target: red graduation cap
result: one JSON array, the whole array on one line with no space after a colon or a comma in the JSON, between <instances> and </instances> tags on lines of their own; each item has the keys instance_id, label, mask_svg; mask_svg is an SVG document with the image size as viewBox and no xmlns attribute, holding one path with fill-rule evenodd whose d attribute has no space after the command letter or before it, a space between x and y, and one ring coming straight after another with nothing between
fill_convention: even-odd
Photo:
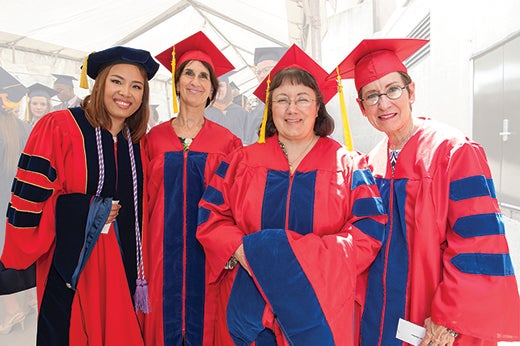
<instances>
[{"instance_id":1,"label":"red graduation cap","mask_svg":"<svg viewBox=\"0 0 520 346\"><path fill-rule=\"evenodd\" d=\"M270 90L268 90L271 79L271 76L276 75L279 71L290 68L298 68L308 72L315 78L322 95L324 103L327 103L337 92L337 86L335 81L327 79L328 73L316 62L300 48L295 44L293 44L282 57L256 89L254 93L259 99L264 100L265 104L268 104L267 96ZM264 114L258 142L261 143L265 142L265 129L267 118L267 105L264 109Z\"/></svg>"},{"instance_id":2,"label":"red graduation cap","mask_svg":"<svg viewBox=\"0 0 520 346\"><path fill-rule=\"evenodd\" d=\"M176 60L176 66L180 65L184 62L190 60L197 60L206 62L211 65L217 77L218 77L234 69L234 67L228 59L224 55L202 31L200 31L177 43L156 56L156 59L164 66L174 74L175 71L172 71L172 53L174 50L174 56Z\"/></svg>"},{"instance_id":3,"label":"red graduation cap","mask_svg":"<svg viewBox=\"0 0 520 346\"><path fill-rule=\"evenodd\" d=\"M402 62L426 44L430 40L407 38L400 39L366 39L360 42L358 46L338 65L338 70L332 71L329 75L329 79L336 79L339 72L342 79L354 78L356 89L358 91L364 86L371 82L380 78L391 72L407 72L407 70Z\"/></svg>"},{"instance_id":4,"label":"red graduation cap","mask_svg":"<svg viewBox=\"0 0 520 346\"><path fill-rule=\"evenodd\" d=\"M315 78L322 94L324 103L327 103L337 92L337 86L335 80L327 80L328 73L316 62L300 48L294 43L287 51L273 68L266 78L263 80L254 92L255 95L260 99L266 101L267 82L278 72L284 69L291 68L299 68L308 72Z\"/></svg>"},{"instance_id":5,"label":"red graduation cap","mask_svg":"<svg viewBox=\"0 0 520 346\"><path fill-rule=\"evenodd\" d=\"M174 78L177 67L186 61L194 60L203 61L209 64L212 68L216 76L218 77L234 69L233 65L206 35L201 31L194 34L175 44L156 56L156 59L172 73L172 93L174 113L178 112L177 98Z\"/></svg>"}]
</instances>

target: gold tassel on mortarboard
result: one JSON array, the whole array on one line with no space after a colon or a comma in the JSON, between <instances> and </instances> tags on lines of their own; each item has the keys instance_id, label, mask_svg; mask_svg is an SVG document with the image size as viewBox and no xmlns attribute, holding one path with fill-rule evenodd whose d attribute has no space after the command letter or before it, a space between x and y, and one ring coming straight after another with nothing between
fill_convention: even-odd
<instances>
[{"instance_id":1,"label":"gold tassel on mortarboard","mask_svg":"<svg viewBox=\"0 0 520 346\"><path fill-rule=\"evenodd\" d=\"M350 128L344 98L343 89L341 81L341 76L338 67L336 67L339 98L342 117L343 128L344 132L344 144L348 151L353 151L353 145Z\"/></svg>"},{"instance_id":2,"label":"gold tassel on mortarboard","mask_svg":"<svg viewBox=\"0 0 520 346\"><path fill-rule=\"evenodd\" d=\"M80 80L80 84L79 82L80 88L87 89L89 88L88 80L87 75L87 66L89 54L84 59L81 69Z\"/></svg>"},{"instance_id":3,"label":"gold tassel on mortarboard","mask_svg":"<svg viewBox=\"0 0 520 346\"><path fill-rule=\"evenodd\" d=\"M175 77L176 66L175 49L175 45L172 50L172 57L171 64L172 70L171 68L172 74L172 90L173 108L174 114L178 114L178 105L176 92Z\"/></svg>"},{"instance_id":4,"label":"gold tassel on mortarboard","mask_svg":"<svg viewBox=\"0 0 520 346\"><path fill-rule=\"evenodd\" d=\"M268 103L270 95L270 72L267 77L266 93L264 109L262 122L259 135L258 143L265 143L267 115L268 115Z\"/></svg>"}]
</instances>

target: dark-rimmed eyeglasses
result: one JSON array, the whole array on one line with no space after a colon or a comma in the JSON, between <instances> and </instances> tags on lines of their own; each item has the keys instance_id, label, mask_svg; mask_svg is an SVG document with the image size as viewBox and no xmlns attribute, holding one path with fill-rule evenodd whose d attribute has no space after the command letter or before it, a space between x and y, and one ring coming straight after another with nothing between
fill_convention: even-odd
<instances>
[{"instance_id":1,"label":"dark-rimmed eyeglasses","mask_svg":"<svg viewBox=\"0 0 520 346\"><path fill-rule=\"evenodd\" d=\"M392 86L387 89L385 93L376 93L374 92L369 94L360 100L366 106L372 106L377 104L383 95L387 96L390 100L395 100L399 99L402 95L404 89L407 88L408 84L405 85L401 87L399 86Z\"/></svg>"}]
</instances>

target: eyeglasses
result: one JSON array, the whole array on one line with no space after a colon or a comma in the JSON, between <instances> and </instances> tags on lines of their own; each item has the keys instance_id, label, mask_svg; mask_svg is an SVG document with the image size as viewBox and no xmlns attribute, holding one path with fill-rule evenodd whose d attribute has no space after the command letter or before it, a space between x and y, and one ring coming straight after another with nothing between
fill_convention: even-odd
<instances>
[{"instance_id":1,"label":"eyeglasses","mask_svg":"<svg viewBox=\"0 0 520 346\"><path fill-rule=\"evenodd\" d=\"M385 95L386 96L391 100L395 100L400 98L402 94L404 89L409 85L407 84L402 87L398 86L392 86L387 89L385 93L372 93L368 94L365 98L360 99L360 101L364 103L367 106L371 106L376 105L379 101L381 96Z\"/></svg>"},{"instance_id":2,"label":"eyeglasses","mask_svg":"<svg viewBox=\"0 0 520 346\"><path fill-rule=\"evenodd\" d=\"M313 99L309 99L301 97L293 101L287 98L282 98L275 100L272 101L274 106L287 109L293 102L297 108L301 109L305 109L309 107L315 100Z\"/></svg>"}]
</instances>

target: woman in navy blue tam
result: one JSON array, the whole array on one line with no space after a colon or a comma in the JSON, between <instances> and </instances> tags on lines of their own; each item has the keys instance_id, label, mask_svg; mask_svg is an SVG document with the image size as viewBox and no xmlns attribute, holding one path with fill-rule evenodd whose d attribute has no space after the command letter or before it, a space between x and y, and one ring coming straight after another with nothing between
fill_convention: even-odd
<instances>
[{"instance_id":1,"label":"woman in navy blue tam","mask_svg":"<svg viewBox=\"0 0 520 346\"><path fill-rule=\"evenodd\" d=\"M146 279L141 254L141 239L143 211L143 180L140 141L146 131L149 112L149 79L153 78L159 66L147 51L123 47L114 47L88 55L82 67L83 82L88 76L95 80L91 94L83 100L80 107L52 112L43 117L34 127L19 162L19 169L14 180L6 227L6 240L1 262L7 268L24 269L36 262L39 311L37 345L144 345L135 310L148 311Z\"/></svg>"}]
</instances>

